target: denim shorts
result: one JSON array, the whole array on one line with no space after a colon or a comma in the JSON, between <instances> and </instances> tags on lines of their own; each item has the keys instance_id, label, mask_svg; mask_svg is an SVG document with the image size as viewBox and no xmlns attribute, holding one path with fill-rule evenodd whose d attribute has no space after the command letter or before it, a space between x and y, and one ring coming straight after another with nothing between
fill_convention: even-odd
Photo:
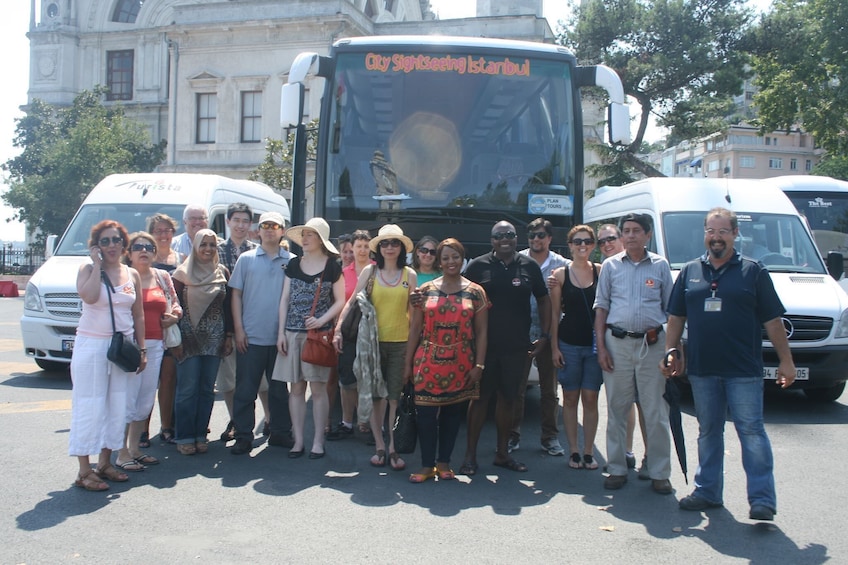
<instances>
[{"instance_id":1,"label":"denim shorts","mask_svg":"<svg viewBox=\"0 0 848 565\"><path fill-rule=\"evenodd\" d=\"M575 346L559 341L558 345L564 361L564 367L559 369L557 377L564 391L573 391L581 389L599 391L603 383L602 371L597 360L597 354L593 352L593 346Z\"/></svg>"}]
</instances>

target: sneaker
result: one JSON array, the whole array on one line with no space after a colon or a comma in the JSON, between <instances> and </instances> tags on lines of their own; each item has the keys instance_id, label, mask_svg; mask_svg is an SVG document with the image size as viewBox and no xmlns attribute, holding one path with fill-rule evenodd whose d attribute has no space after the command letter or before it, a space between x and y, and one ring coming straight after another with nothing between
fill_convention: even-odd
<instances>
[{"instance_id":1,"label":"sneaker","mask_svg":"<svg viewBox=\"0 0 848 565\"><path fill-rule=\"evenodd\" d=\"M510 438L508 442L508 453L519 450L520 446L519 439L516 439Z\"/></svg>"},{"instance_id":2,"label":"sneaker","mask_svg":"<svg viewBox=\"0 0 848 565\"><path fill-rule=\"evenodd\" d=\"M354 436L354 430L352 426L349 427L342 423L339 423L337 427L333 430L326 434L326 439L331 441L342 440Z\"/></svg>"},{"instance_id":3,"label":"sneaker","mask_svg":"<svg viewBox=\"0 0 848 565\"><path fill-rule=\"evenodd\" d=\"M650 473L647 462L647 457L643 457L640 467L638 471L638 478L641 480L651 480Z\"/></svg>"},{"instance_id":4,"label":"sneaker","mask_svg":"<svg viewBox=\"0 0 848 565\"><path fill-rule=\"evenodd\" d=\"M542 441L542 446L543 450L547 451L548 454L552 456L563 456L565 453L565 451L556 437Z\"/></svg>"},{"instance_id":5,"label":"sneaker","mask_svg":"<svg viewBox=\"0 0 848 565\"><path fill-rule=\"evenodd\" d=\"M679 502L679 506L681 510L700 511L712 508L717 508L723 505L720 503L714 503L707 500L694 494L692 494L682 498Z\"/></svg>"},{"instance_id":6,"label":"sneaker","mask_svg":"<svg viewBox=\"0 0 848 565\"><path fill-rule=\"evenodd\" d=\"M290 448L294 446L294 440L290 434L277 434L271 433L268 438L267 443L270 446Z\"/></svg>"},{"instance_id":7,"label":"sneaker","mask_svg":"<svg viewBox=\"0 0 848 565\"><path fill-rule=\"evenodd\" d=\"M674 491L672 485L668 479L664 479L660 480L652 480L652 489L659 494L670 494Z\"/></svg>"},{"instance_id":8,"label":"sneaker","mask_svg":"<svg viewBox=\"0 0 848 565\"><path fill-rule=\"evenodd\" d=\"M627 468L631 469L635 469L636 467L636 460L635 455L631 452L627 452L626 455L626 464Z\"/></svg>"},{"instance_id":9,"label":"sneaker","mask_svg":"<svg viewBox=\"0 0 848 565\"><path fill-rule=\"evenodd\" d=\"M230 455L236 455L249 454L252 450L253 446L251 441L242 439L244 440L236 440L235 444L230 448Z\"/></svg>"},{"instance_id":10,"label":"sneaker","mask_svg":"<svg viewBox=\"0 0 848 565\"><path fill-rule=\"evenodd\" d=\"M627 475L610 475L604 479L604 489L615 490L622 488L626 484L627 480Z\"/></svg>"},{"instance_id":11,"label":"sneaker","mask_svg":"<svg viewBox=\"0 0 848 565\"><path fill-rule=\"evenodd\" d=\"M753 505L750 507L749 518L753 520L764 521L773 521L774 519L775 511L768 507L763 505Z\"/></svg>"}]
</instances>

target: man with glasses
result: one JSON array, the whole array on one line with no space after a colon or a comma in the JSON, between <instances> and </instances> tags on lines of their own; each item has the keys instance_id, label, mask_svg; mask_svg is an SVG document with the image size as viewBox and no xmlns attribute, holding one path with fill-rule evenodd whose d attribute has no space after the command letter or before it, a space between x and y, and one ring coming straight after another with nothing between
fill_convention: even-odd
<instances>
[{"instance_id":1,"label":"man with glasses","mask_svg":"<svg viewBox=\"0 0 848 565\"><path fill-rule=\"evenodd\" d=\"M286 267L293 255L279 245L284 235L284 220L281 214L267 211L259 219L260 244L257 248L246 251L239 256L229 282L231 288L236 350L236 376L233 411L235 431L235 443L230 449L231 455L249 454L253 446L255 419L255 404L260 382L264 377L268 383L271 421L268 445L290 448L293 444L286 382L271 380L277 355L276 341L278 328L279 308Z\"/></svg>"},{"instance_id":2,"label":"man with glasses","mask_svg":"<svg viewBox=\"0 0 848 565\"><path fill-rule=\"evenodd\" d=\"M558 439L557 414L558 402L556 373L552 361L550 337L541 327L538 300L530 300L531 318L530 338L534 348L541 346L540 353L534 358L538 373L540 390L541 442L542 449L552 456L563 456L565 452ZM550 249L552 238L553 226L550 221L540 217L529 223L527 229L529 247L519 253L534 260L538 264L545 280L556 269L570 264L569 260ZM527 358L523 382L519 389L508 446L509 453L519 449L520 430L525 408L525 394L530 371L533 364L533 358ZM557 319L550 323L558 323Z\"/></svg>"},{"instance_id":3,"label":"man with glasses","mask_svg":"<svg viewBox=\"0 0 848 565\"><path fill-rule=\"evenodd\" d=\"M547 287L538 264L529 257L516 252L517 238L516 228L505 220L494 224L491 234L492 252L472 260L465 271L466 278L481 285L486 292L491 304L488 322L488 346L486 358L476 365L483 370L479 400L471 401L468 417L467 450L460 474L472 475L477 472L477 445L487 414L487 408L492 395L497 394L496 420L497 432L497 451L493 464L518 472L526 472L528 467L509 456L508 441L520 388L524 386L527 357L540 355L550 328L551 310ZM530 308L531 296L537 299L540 322L540 338L534 346L529 337L531 324Z\"/></svg>"},{"instance_id":4,"label":"man with glasses","mask_svg":"<svg viewBox=\"0 0 848 565\"><path fill-rule=\"evenodd\" d=\"M202 206L194 204L189 204L184 208L183 219L185 232L173 238L171 247L183 257L188 257L192 254L194 238L198 231L202 229L208 228L208 215L206 209Z\"/></svg>"},{"instance_id":5,"label":"man with glasses","mask_svg":"<svg viewBox=\"0 0 848 565\"><path fill-rule=\"evenodd\" d=\"M666 309L672 289L671 271L667 260L645 248L652 235L652 220L649 215L630 213L623 217L620 226L625 251L606 259L598 280L594 307L596 312L595 325L598 361L602 369L608 408L607 439L608 476L603 484L606 489L620 489L627 481L626 442L626 423L637 394L645 421L648 434L647 456L653 491L669 495L673 490L669 479L671 471L668 405L663 397L666 381L657 369L664 350L658 336L667 318Z\"/></svg>"},{"instance_id":6,"label":"man with glasses","mask_svg":"<svg viewBox=\"0 0 848 565\"><path fill-rule=\"evenodd\" d=\"M763 423L763 372L761 331L764 327L779 359L776 377L779 386L786 389L795 381L796 372L782 319L785 311L767 270L755 260L743 257L733 247L739 232L736 213L724 208L713 208L705 218L704 242L707 253L683 266L671 293L666 349L669 365L659 365L667 377L682 374L684 365L679 353L675 356L685 324L688 319L688 371L699 427L698 450L699 463L695 478L695 491L679 501L680 509L698 511L723 506L724 430L726 415L729 411L741 444L741 456L746 475L750 520L774 520L776 501L772 450Z\"/></svg>"}]
</instances>

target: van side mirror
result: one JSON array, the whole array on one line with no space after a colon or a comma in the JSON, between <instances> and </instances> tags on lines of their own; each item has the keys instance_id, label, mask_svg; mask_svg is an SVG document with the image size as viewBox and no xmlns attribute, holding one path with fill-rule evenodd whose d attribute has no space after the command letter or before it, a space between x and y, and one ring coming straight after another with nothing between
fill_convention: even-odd
<instances>
[{"instance_id":1,"label":"van side mirror","mask_svg":"<svg viewBox=\"0 0 848 565\"><path fill-rule=\"evenodd\" d=\"M838 282L844 273L844 259L842 254L837 251L828 251L826 262L828 273Z\"/></svg>"},{"instance_id":2,"label":"van side mirror","mask_svg":"<svg viewBox=\"0 0 848 565\"><path fill-rule=\"evenodd\" d=\"M54 255L56 247L58 240L58 235L54 234L50 234L46 239L45 244L45 259L49 259Z\"/></svg>"}]
</instances>

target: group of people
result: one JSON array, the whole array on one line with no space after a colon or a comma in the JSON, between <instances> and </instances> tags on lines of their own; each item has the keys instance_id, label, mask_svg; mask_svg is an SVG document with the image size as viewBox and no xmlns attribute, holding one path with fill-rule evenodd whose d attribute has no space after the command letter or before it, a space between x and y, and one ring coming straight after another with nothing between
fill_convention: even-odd
<instances>
[{"instance_id":1,"label":"group of people","mask_svg":"<svg viewBox=\"0 0 848 565\"><path fill-rule=\"evenodd\" d=\"M539 375L542 449L554 457L567 454L559 441L557 381L563 390L563 422L571 469L598 469L594 446L599 422L598 399L603 384L608 406L605 489L621 489L636 461L632 445L637 409L646 451L639 472L659 494L672 493L668 406L663 397L666 379L684 373L681 333L688 318L688 371L701 430L695 492L679 501L682 509L701 510L722 504L723 415L728 407L742 442L752 519L772 519L776 510L771 451L762 422L762 366L758 328L763 324L779 355L778 384L789 387L796 374L779 317L784 313L765 268L735 252L736 218L728 209L712 209L705 220L705 254L687 265L674 285L667 260L647 250L653 229L649 215L629 214L617 225L575 225L567 235L570 260L552 251L553 225L541 217L526 225L528 248L518 253L518 229L507 221L496 222L491 231L492 251L468 262L461 241L424 237L416 244L396 225L384 225L375 236L361 230L331 241L328 223L319 217L286 230L282 215L268 211L259 218L258 245L247 238L253 215L245 204L233 204L227 213L230 238L223 242L207 226L206 210L188 205L184 214L186 232L175 239L176 221L161 214L149 219L148 231L129 234L119 223L105 219L91 229L90 262L80 268L77 284L84 305L72 359L73 397L70 454L79 457L78 487L98 491L160 461L140 450L149 440L147 428L158 383L162 442L173 442L184 456L206 452L216 381L231 416L222 438L235 456L254 449L255 399L263 401L268 445L288 448L288 458L305 455L306 389L310 388L314 429L308 458L323 458L326 439L337 440L370 430L374 451L369 464L403 471L407 465L396 449L392 426L405 385L413 389L422 466L408 477L414 483L455 478L450 462L467 405L466 449L458 473L471 476L478 472L477 447L491 401L495 396L496 448L493 465L521 473L528 468L512 455L519 449L528 375L535 361ZM105 359L113 325L137 344L143 354L138 376L130 375ZM329 334L339 362L314 364L302 358L313 336ZM177 324L182 343L165 348L163 331ZM338 394L343 419L333 430L328 417ZM298 257L288 251L284 236L300 248ZM582 404L582 447L578 434L578 404ZM88 454L100 454L94 470ZM603 262L593 260L598 246Z\"/></svg>"}]
</instances>

